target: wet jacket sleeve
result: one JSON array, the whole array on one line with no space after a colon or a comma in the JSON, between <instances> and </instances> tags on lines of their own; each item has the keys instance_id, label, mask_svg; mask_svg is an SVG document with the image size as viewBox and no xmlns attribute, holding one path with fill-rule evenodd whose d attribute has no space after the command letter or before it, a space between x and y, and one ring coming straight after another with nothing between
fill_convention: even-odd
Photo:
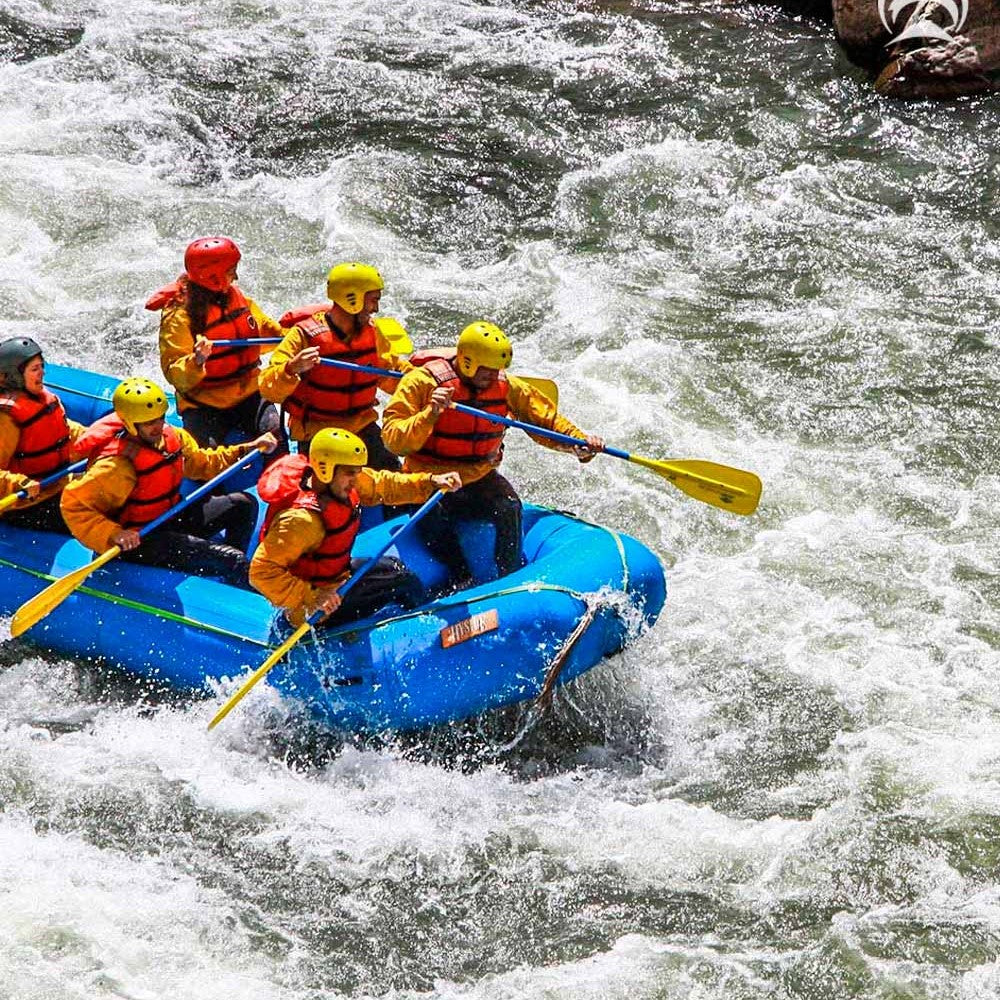
<instances>
[{"instance_id":1,"label":"wet jacket sleeve","mask_svg":"<svg viewBox=\"0 0 1000 1000\"><path fill-rule=\"evenodd\" d=\"M585 438L585 433L558 412L550 399L537 389L514 376L508 376L509 386L508 405L514 418L526 423L530 423L566 435L579 438ZM541 436L530 435L535 442L557 451L571 451L573 446L556 442Z\"/></svg>"},{"instance_id":2,"label":"wet jacket sleeve","mask_svg":"<svg viewBox=\"0 0 1000 1000\"><path fill-rule=\"evenodd\" d=\"M290 509L278 513L252 558L249 572L250 584L276 606L287 610L294 625L299 625L316 605L319 590L310 583L293 574L289 569L301 556L317 548L323 542L324 532L322 522L318 515L306 510Z\"/></svg>"},{"instance_id":3,"label":"wet jacket sleeve","mask_svg":"<svg viewBox=\"0 0 1000 1000\"><path fill-rule=\"evenodd\" d=\"M356 487L363 506L372 506L380 503L390 505L422 503L430 497L435 490L430 474L422 473L400 473L387 470L377 470L366 468L359 474Z\"/></svg>"},{"instance_id":4,"label":"wet jacket sleeve","mask_svg":"<svg viewBox=\"0 0 1000 1000\"><path fill-rule=\"evenodd\" d=\"M19 473L10 472L9 467L15 453L20 434L19 430L7 414L0 413L0 497L5 497L22 489L31 481L29 477Z\"/></svg>"},{"instance_id":5,"label":"wet jacket sleeve","mask_svg":"<svg viewBox=\"0 0 1000 1000\"><path fill-rule=\"evenodd\" d=\"M181 428L176 428L177 433L180 438L183 457L183 471L186 478L198 481L205 481L212 478L243 457L250 455L255 449L249 442L213 448L202 448L188 432Z\"/></svg>"},{"instance_id":6,"label":"wet jacket sleeve","mask_svg":"<svg viewBox=\"0 0 1000 1000\"><path fill-rule=\"evenodd\" d=\"M204 368L196 363L194 356L194 338L191 331L189 314L181 303L166 305L161 314L159 337L160 365L164 376L171 385L180 392L187 392L196 387L202 380L205 374Z\"/></svg>"},{"instance_id":7,"label":"wet jacket sleeve","mask_svg":"<svg viewBox=\"0 0 1000 1000\"><path fill-rule=\"evenodd\" d=\"M419 368L414 368L401 379L392 397L383 411L382 438L387 447L396 454L404 456L419 450L431 435L437 418L430 407L430 398L437 385L433 376Z\"/></svg>"},{"instance_id":8,"label":"wet jacket sleeve","mask_svg":"<svg viewBox=\"0 0 1000 1000\"><path fill-rule=\"evenodd\" d=\"M101 554L112 546L111 538L121 527L114 518L124 505L136 484L134 468L128 460L115 456L103 458L94 463L82 477L66 485L61 497L61 508L64 520L75 538L88 548Z\"/></svg>"},{"instance_id":9,"label":"wet jacket sleeve","mask_svg":"<svg viewBox=\"0 0 1000 1000\"><path fill-rule=\"evenodd\" d=\"M294 357L308 346L308 339L297 326L283 332L283 340L272 353L267 365L260 373L258 379L260 393L268 401L279 404L295 391L301 381L299 376L287 370L287 365Z\"/></svg>"}]
</instances>

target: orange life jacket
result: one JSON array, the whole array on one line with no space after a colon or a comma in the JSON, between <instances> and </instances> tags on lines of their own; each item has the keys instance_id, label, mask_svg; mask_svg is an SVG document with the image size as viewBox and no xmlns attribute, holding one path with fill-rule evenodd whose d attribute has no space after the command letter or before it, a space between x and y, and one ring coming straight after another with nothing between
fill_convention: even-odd
<instances>
[{"instance_id":1,"label":"orange life jacket","mask_svg":"<svg viewBox=\"0 0 1000 1000\"><path fill-rule=\"evenodd\" d=\"M121 419L113 412L94 423L77 442L75 450L87 456L91 464L104 457L122 456L133 465L138 480L123 507L114 515L123 528L138 528L149 523L180 501L180 488L183 478L183 457L180 437L172 426L165 424L161 449L154 448L127 434Z\"/></svg>"},{"instance_id":2,"label":"orange life jacket","mask_svg":"<svg viewBox=\"0 0 1000 1000\"><path fill-rule=\"evenodd\" d=\"M335 424L339 418L354 416L375 406L378 376L346 370L326 365L318 364L302 375L300 384L284 403L288 412L304 424L312 419ZM377 349L376 330L372 324L368 324L348 343L326 323L310 316L300 320L296 325L306 337L310 347L319 347L320 356L368 366L379 366L380 360Z\"/></svg>"},{"instance_id":3,"label":"orange life jacket","mask_svg":"<svg viewBox=\"0 0 1000 1000\"><path fill-rule=\"evenodd\" d=\"M204 336L213 341L236 339L255 339L260 336L259 327L250 310L247 300L237 286L232 285L226 294L225 306L221 307L213 303L208 306ZM183 395L196 402L199 388L217 388L228 383L237 382L260 365L261 347L251 345L243 347L227 347L215 348L206 360L204 367L205 374L198 386ZM183 274L179 279L154 293L146 303L146 308L153 311L171 304L183 304L188 278Z\"/></svg>"},{"instance_id":4,"label":"orange life jacket","mask_svg":"<svg viewBox=\"0 0 1000 1000\"><path fill-rule=\"evenodd\" d=\"M350 553L359 529L361 513L360 496L352 489L346 502L325 494L321 496L303 485L303 478L309 466L307 456L299 454L286 456L276 461L263 473L258 483L258 495L269 505L265 516L261 537L265 536L275 518L280 512L290 509L304 509L320 514L324 528L324 539L316 549L299 557L288 569L292 574L319 587L330 586L350 568Z\"/></svg>"},{"instance_id":5,"label":"orange life jacket","mask_svg":"<svg viewBox=\"0 0 1000 1000\"><path fill-rule=\"evenodd\" d=\"M475 463L489 459L502 453L503 438L506 430L505 426L447 408L440 414L430 435L416 454L434 460L444 462ZM461 379L447 358L432 355L438 353L427 351L426 355L416 354L410 360L432 375L439 386L455 389L451 400L505 417L509 415L508 398L509 383L501 370L495 383L478 393Z\"/></svg>"},{"instance_id":6,"label":"orange life jacket","mask_svg":"<svg viewBox=\"0 0 1000 1000\"><path fill-rule=\"evenodd\" d=\"M0 410L8 415L19 431L18 443L10 461L9 471L27 476L33 479L41 479L68 464L71 452L70 431L63 405L57 396L44 388L37 395L22 391L0 395Z\"/></svg>"}]
</instances>

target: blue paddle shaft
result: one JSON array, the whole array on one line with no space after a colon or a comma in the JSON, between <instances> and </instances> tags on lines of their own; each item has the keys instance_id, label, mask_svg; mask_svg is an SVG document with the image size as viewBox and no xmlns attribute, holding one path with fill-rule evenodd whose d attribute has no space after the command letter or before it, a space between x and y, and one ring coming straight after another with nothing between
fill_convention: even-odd
<instances>
[{"instance_id":1,"label":"blue paddle shaft","mask_svg":"<svg viewBox=\"0 0 1000 1000\"><path fill-rule=\"evenodd\" d=\"M462 404L456 403L451 406L460 412L507 426L520 429L530 434L541 436L554 441L576 447L587 447L587 440L578 438L535 425L505 417ZM402 373L373 366L359 364L327 358L320 358L320 363L355 372L402 379ZM602 450L612 456L629 460L630 453L606 445ZM265 341L217 341L218 344L238 344L264 342Z\"/></svg>"},{"instance_id":2,"label":"blue paddle shaft","mask_svg":"<svg viewBox=\"0 0 1000 1000\"><path fill-rule=\"evenodd\" d=\"M532 424L505 417L459 403L450 404L456 410L483 419L523 430L530 434L541 436L558 442L576 447L587 447L587 440L578 438ZM401 378L403 373L371 366L325 358L321 358L320 362L331 366L362 373ZM617 457L628 459L629 453L605 446L604 451Z\"/></svg>"},{"instance_id":3,"label":"blue paddle shaft","mask_svg":"<svg viewBox=\"0 0 1000 1000\"><path fill-rule=\"evenodd\" d=\"M341 597L345 596L349 591L364 575L370 571L389 548L396 544L401 536L408 531L428 513L438 503L443 499L445 492L438 489L398 530L391 534L388 540L356 571L336 590ZM328 612L319 609L307 620L310 625L316 625Z\"/></svg>"},{"instance_id":4,"label":"blue paddle shaft","mask_svg":"<svg viewBox=\"0 0 1000 1000\"><path fill-rule=\"evenodd\" d=\"M43 488L74 472L82 470L87 464L87 459L83 459L61 469L38 481L39 487ZM28 498L28 493L27 489L23 489L18 491L17 495L22 498Z\"/></svg>"},{"instance_id":5,"label":"blue paddle shaft","mask_svg":"<svg viewBox=\"0 0 1000 1000\"><path fill-rule=\"evenodd\" d=\"M228 347L241 347L262 345L277 344L281 343L284 338L274 337L269 338L231 339L216 340L212 341L213 347L217 346Z\"/></svg>"},{"instance_id":6,"label":"blue paddle shaft","mask_svg":"<svg viewBox=\"0 0 1000 1000\"><path fill-rule=\"evenodd\" d=\"M260 450L255 450L231 465L196 489L177 504L151 522L138 529L138 534L143 537L170 519L188 506L208 493L226 479L260 456Z\"/></svg>"}]
</instances>

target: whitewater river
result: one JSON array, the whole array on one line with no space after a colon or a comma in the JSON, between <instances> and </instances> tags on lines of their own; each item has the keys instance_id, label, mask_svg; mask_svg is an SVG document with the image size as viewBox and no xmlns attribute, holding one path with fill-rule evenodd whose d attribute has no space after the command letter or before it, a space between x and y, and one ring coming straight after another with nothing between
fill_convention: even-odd
<instances>
[{"instance_id":1,"label":"whitewater river","mask_svg":"<svg viewBox=\"0 0 1000 1000\"><path fill-rule=\"evenodd\" d=\"M382 310L403 320L418 344L448 343L471 318L494 319L516 340L516 369L557 379L565 413L612 444L652 457L703 458L757 471L766 486L758 514L739 519L688 498L648 471L604 457L585 467L512 433L505 468L524 496L636 535L662 557L671 589L660 623L634 646L561 694L553 717L518 741L518 713L383 744L346 745L284 724L283 708L263 691L209 735L213 701L185 701L16 642L0 646L0 997L4 1000L320 1000L377 997L446 1000L676 1000L1000 997L1000 470L996 463L1000 159L995 98L942 104L885 104L839 53L828 26L716 0L580 3L502 0L0 0L0 334L37 336L52 361L157 378L156 321L142 301L179 272L182 249L193 236L223 231L243 246L242 285L272 313L321 297L329 265L355 257L378 264L388 281Z\"/></svg>"}]
</instances>

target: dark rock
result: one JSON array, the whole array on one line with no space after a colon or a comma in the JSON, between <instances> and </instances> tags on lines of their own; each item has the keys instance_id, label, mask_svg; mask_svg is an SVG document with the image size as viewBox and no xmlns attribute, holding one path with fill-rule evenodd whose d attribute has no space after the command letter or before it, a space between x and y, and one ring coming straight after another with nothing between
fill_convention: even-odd
<instances>
[{"instance_id":1,"label":"dark rock","mask_svg":"<svg viewBox=\"0 0 1000 1000\"><path fill-rule=\"evenodd\" d=\"M1000 0L953 0L960 18L958 26L950 9L934 0L916 0L902 7L893 19L887 0L881 7L893 31L886 29L877 0L833 0L835 32L849 59L873 73L878 93L897 98L951 98L998 89L1000 85ZM899 38L908 31L912 37Z\"/></svg>"}]
</instances>

